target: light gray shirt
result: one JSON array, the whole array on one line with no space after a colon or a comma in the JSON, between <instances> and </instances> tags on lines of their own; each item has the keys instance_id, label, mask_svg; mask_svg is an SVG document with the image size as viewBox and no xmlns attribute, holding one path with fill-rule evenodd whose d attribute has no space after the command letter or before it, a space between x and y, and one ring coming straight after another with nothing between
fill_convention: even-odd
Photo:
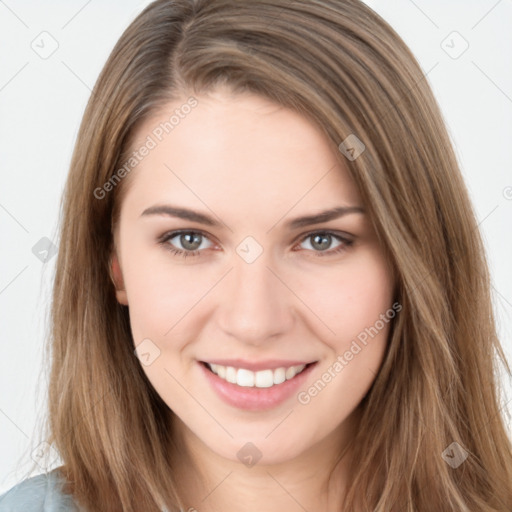
<instances>
[{"instance_id":1,"label":"light gray shirt","mask_svg":"<svg viewBox=\"0 0 512 512\"><path fill-rule=\"evenodd\" d=\"M14 486L0 497L0 512L80 512L81 508L76 504L71 496L63 492L64 481L58 472L58 467L50 472L29 478ZM161 512L169 512L165 507ZM192 507L187 512L196 511Z\"/></svg>"},{"instance_id":2,"label":"light gray shirt","mask_svg":"<svg viewBox=\"0 0 512 512\"><path fill-rule=\"evenodd\" d=\"M62 488L63 482L56 469L49 472L29 478L14 486L0 497L0 512L79 512L79 508L74 502L71 496L63 493Z\"/></svg>"}]
</instances>

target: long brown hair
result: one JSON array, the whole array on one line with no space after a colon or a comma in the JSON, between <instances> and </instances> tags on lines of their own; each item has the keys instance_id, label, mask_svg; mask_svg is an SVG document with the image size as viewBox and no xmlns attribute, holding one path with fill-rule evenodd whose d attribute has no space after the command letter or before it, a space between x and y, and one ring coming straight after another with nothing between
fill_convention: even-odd
<instances>
[{"instance_id":1,"label":"long brown hair","mask_svg":"<svg viewBox=\"0 0 512 512\"><path fill-rule=\"evenodd\" d=\"M132 175L118 179L137 126L169 101L199 96L223 84L235 93L252 92L295 110L317 124L335 147L354 134L366 147L355 160L338 154L356 182L380 238L391 257L396 276L397 298L403 309L394 322L385 359L373 385L363 401L361 421L354 440L356 467L352 468L344 511L512 511L512 449L502 417L497 372L500 361L509 369L496 334L485 255L474 214L437 104L421 69L405 43L386 22L359 0L158 0L147 7L126 30L112 52L96 84L83 117L63 198L61 235L53 295L49 405L49 439L61 454L69 491L89 510L133 512L181 508L170 425L174 416L149 383L134 353L127 308L117 303L108 265L112 249L112 224L117 223L120 202ZM454 454L468 456L457 468L447 462Z\"/></svg>"}]
</instances>

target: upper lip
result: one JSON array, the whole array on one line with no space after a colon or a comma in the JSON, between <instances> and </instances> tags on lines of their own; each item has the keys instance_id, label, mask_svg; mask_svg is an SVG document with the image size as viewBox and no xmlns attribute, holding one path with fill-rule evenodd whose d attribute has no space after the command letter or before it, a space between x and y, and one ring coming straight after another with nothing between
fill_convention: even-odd
<instances>
[{"instance_id":1,"label":"upper lip","mask_svg":"<svg viewBox=\"0 0 512 512\"><path fill-rule=\"evenodd\" d=\"M273 370L281 367L288 368L294 366L306 365L317 361L282 360L273 359L258 361L251 361L240 359L214 359L216 360L201 361L210 364L217 364L223 366L229 366L237 368L242 368L253 371L269 369Z\"/></svg>"}]
</instances>

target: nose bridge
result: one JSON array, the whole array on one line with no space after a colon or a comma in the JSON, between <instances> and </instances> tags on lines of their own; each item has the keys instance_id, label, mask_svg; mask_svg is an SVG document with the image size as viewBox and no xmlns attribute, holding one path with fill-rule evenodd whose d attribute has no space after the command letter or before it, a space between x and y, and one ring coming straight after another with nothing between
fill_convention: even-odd
<instances>
[{"instance_id":1,"label":"nose bridge","mask_svg":"<svg viewBox=\"0 0 512 512\"><path fill-rule=\"evenodd\" d=\"M229 274L226 285L226 294L221 298L220 311L220 325L224 331L242 341L257 343L261 342L270 337L286 331L289 327L292 318L290 298L291 294L279 279L274 275L275 269L270 270L271 264L269 255L264 252L255 260L251 262L238 255L234 255L234 267Z\"/></svg>"}]
</instances>

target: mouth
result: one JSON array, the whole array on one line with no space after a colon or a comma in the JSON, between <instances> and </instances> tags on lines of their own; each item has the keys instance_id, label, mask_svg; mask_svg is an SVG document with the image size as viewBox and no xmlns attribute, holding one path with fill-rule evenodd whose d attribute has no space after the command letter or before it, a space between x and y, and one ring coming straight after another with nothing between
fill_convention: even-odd
<instances>
[{"instance_id":1,"label":"mouth","mask_svg":"<svg viewBox=\"0 0 512 512\"><path fill-rule=\"evenodd\" d=\"M208 386L221 401L236 409L257 412L267 411L289 402L307 382L319 361L308 363L297 361L278 361L254 362L230 359L207 362L196 361ZM235 364L238 366L232 366L227 363ZM251 371L247 366L252 367Z\"/></svg>"},{"instance_id":2,"label":"mouth","mask_svg":"<svg viewBox=\"0 0 512 512\"><path fill-rule=\"evenodd\" d=\"M256 363L245 362L245 366L252 366L255 371L242 367L229 366L225 364L221 365L219 361L210 363L197 361L200 369L210 389L225 403L240 410L259 412L270 410L289 401L307 381L318 362L304 363L297 361L271 361ZM229 363L225 359L223 363ZM234 364L234 360L229 361Z\"/></svg>"},{"instance_id":3,"label":"mouth","mask_svg":"<svg viewBox=\"0 0 512 512\"><path fill-rule=\"evenodd\" d=\"M223 365L205 362L200 362L207 370L226 382L242 387L269 388L281 385L285 382L293 379L318 362L314 362L287 366L281 366L274 368L268 368L255 371L246 368Z\"/></svg>"}]
</instances>

